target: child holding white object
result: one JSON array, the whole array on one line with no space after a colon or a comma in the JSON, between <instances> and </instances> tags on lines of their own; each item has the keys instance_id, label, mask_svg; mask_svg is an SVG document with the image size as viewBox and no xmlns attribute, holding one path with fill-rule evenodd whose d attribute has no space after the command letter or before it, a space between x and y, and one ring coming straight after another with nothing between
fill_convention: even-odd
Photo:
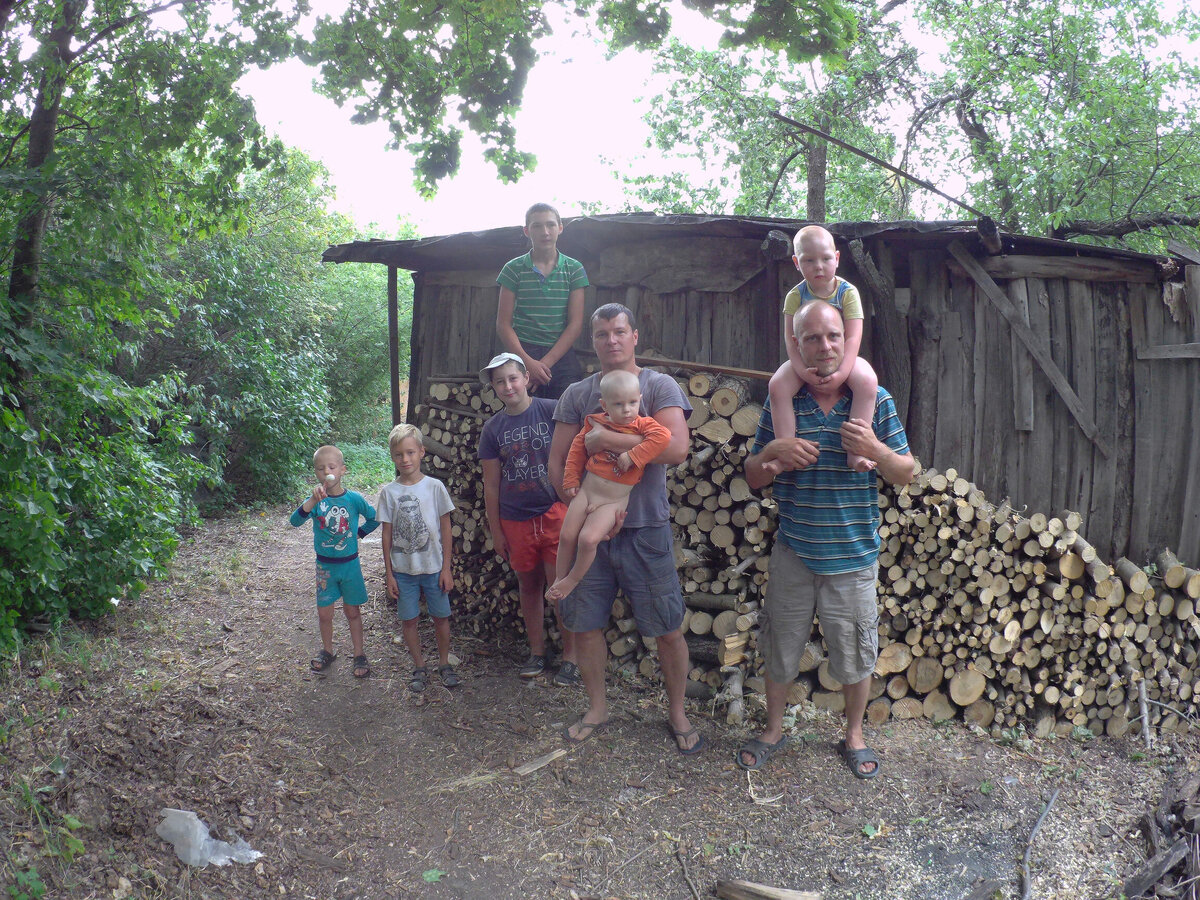
<instances>
[{"instance_id":1,"label":"child holding white object","mask_svg":"<svg viewBox=\"0 0 1200 900\"><path fill-rule=\"evenodd\" d=\"M840 255L835 246L832 234L822 226L810 225L799 230L794 239L794 263L805 279L787 294L784 305L786 344L789 359L772 376L769 385L773 429L776 436L796 435L796 424L792 400L803 384L838 386L844 382L851 392L851 418L869 424L873 419L878 379L871 366L858 356L863 332L863 308L857 288L836 274ZM825 300L842 313L844 336L844 359L839 369L830 376L820 377L803 362L796 342L793 319L797 311L806 303L815 299ZM848 467L858 472L870 471L876 464L854 453L846 453ZM765 467L779 469L778 462L772 461Z\"/></svg>"},{"instance_id":2,"label":"child holding white object","mask_svg":"<svg viewBox=\"0 0 1200 900\"><path fill-rule=\"evenodd\" d=\"M638 376L625 370L614 370L604 375L599 385L603 414L587 415L583 427L573 440L566 460L562 491L571 501L561 529L555 581L545 595L553 603L571 593L587 572L595 558L597 545L608 536L626 509L631 491L640 480L646 463L658 457L671 441L671 432L652 417L639 415L641 392ZM594 428L605 428L624 433L641 435L644 439L630 450L616 455L607 450L588 455L585 440L587 433Z\"/></svg>"}]
</instances>

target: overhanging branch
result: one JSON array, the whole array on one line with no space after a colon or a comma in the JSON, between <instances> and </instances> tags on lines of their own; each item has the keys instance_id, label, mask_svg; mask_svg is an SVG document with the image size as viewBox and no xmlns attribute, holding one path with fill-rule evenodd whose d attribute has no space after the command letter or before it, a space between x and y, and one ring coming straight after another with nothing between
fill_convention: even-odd
<instances>
[{"instance_id":1,"label":"overhanging branch","mask_svg":"<svg viewBox=\"0 0 1200 900\"><path fill-rule=\"evenodd\" d=\"M1112 220L1078 220L1067 222L1054 230L1055 236L1061 238L1076 235L1119 238L1136 232L1149 231L1173 226L1182 227L1200 227L1200 216L1166 212L1160 212L1128 216Z\"/></svg>"}]
</instances>

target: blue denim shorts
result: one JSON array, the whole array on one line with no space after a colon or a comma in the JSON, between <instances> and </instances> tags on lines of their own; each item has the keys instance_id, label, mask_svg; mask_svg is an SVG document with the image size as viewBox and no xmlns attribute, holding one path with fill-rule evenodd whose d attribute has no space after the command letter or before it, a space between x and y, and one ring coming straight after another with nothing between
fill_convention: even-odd
<instances>
[{"instance_id":1,"label":"blue denim shorts","mask_svg":"<svg viewBox=\"0 0 1200 900\"><path fill-rule=\"evenodd\" d=\"M448 593L441 589L439 583L439 573L417 575L395 572L394 576L397 582L399 593L397 609L399 618L403 621L418 618L420 610L419 601L423 591L430 616L437 618L449 618L451 611Z\"/></svg>"},{"instance_id":2,"label":"blue denim shorts","mask_svg":"<svg viewBox=\"0 0 1200 900\"><path fill-rule=\"evenodd\" d=\"M644 637L657 637L679 630L684 616L684 603L675 564L671 527L665 524L624 530L598 546L596 559L575 590L559 602L563 625L575 633L607 628L618 587L629 600L639 633Z\"/></svg>"},{"instance_id":3,"label":"blue denim shorts","mask_svg":"<svg viewBox=\"0 0 1200 900\"><path fill-rule=\"evenodd\" d=\"M349 561L337 563L316 562L315 575L317 608L331 607L340 597L347 606L359 606L366 603L368 599L359 558L357 557Z\"/></svg>"}]
</instances>

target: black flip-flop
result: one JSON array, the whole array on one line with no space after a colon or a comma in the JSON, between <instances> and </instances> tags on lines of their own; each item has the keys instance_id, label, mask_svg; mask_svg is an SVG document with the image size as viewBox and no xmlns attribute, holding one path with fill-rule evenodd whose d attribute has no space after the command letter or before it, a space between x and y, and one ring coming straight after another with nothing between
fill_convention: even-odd
<instances>
[{"instance_id":1,"label":"black flip-flop","mask_svg":"<svg viewBox=\"0 0 1200 900\"><path fill-rule=\"evenodd\" d=\"M869 747L858 749L850 749L844 739L838 741L837 750L839 754L856 777L864 780L874 778L879 774L881 764L875 752ZM861 767L865 764L875 762L875 768L868 772L864 772Z\"/></svg>"},{"instance_id":2,"label":"black flip-flop","mask_svg":"<svg viewBox=\"0 0 1200 900\"><path fill-rule=\"evenodd\" d=\"M439 667L438 672L443 684L448 688L452 688L460 685L461 681L452 665L448 664Z\"/></svg>"},{"instance_id":3,"label":"black flip-flop","mask_svg":"<svg viewBox=\"0 0 1200 900\"><path fill-rule=\"evenodd\" d=\"M699 734L694 726L686 731L677 731L668 722L668 728L675 742L677 752L685 756L689 756L697 754L703 750L706 746L706 740L703 734ZM680 744L680 740L685 740L697 734L698 738L695 744L686 749Z\"/></svg>"},{"instance_id":4,"label":"black flip-flop","mask_svg":"<svg viewBox=\"0 0 1200 900\"><path fill-rule=\"evenodd\" d=\"M791 742L791 736L785 734L776 743L769 743L757 738L751 739L734 754L736 765L745 770L758 770L770 760L775 753L781 750ZM747 753L754 757L754 762L750 764L746 763L742 757L743 753Z\"/></svg>"},{"instance_id":5,"label":"black flip-flop","mask_svg":"<svg viewBox=\"0 0 1200 900\"><path fill-rule=\"evenodd\" d=\"M367 657L364 655L357 655L353 661L353 674L355 678L365 678L370 676L371 671Z\"/></svg>"},{"instance_id":6,"label":"black flip-flop","mask_svg":"<svg viewBox=\"0 0 1200 900\"><path fill-rule=\"evenodd\" d=\"M592 738L596 733L600 731L608 724L608 719L598 723L588 723L583 720L583 715L562 730L562 735L565 740L572 744L580 744ZM579 732L574 736L571 735L570 728L574 725L579 725Z\"/></svg>"}]
</instances>

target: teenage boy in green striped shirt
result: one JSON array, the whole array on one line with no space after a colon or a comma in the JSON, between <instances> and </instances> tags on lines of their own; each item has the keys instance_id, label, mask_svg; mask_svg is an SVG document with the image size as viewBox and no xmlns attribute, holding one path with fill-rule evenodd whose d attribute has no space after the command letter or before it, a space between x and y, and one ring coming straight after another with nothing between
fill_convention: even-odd
<instances>
[{"instance_id":1,"label":"teenage boy in green striped shirt","mask_svg":"<svg viewBox=\"0 0 1200 900\"><path fill-rule=\"evenodd\" d=\"M572 347L581 333L587 276L580 262L559 252L556 245L564 226L557 210L548 204L537 202L526 211L524 232L532 244L530 252L505 264L497 278L500 288L496 330L504 349L520 357L529 376L530 392L541 398L557 399L568 385L582 379L582 367Z\"/></svg>"}]
</instances>

